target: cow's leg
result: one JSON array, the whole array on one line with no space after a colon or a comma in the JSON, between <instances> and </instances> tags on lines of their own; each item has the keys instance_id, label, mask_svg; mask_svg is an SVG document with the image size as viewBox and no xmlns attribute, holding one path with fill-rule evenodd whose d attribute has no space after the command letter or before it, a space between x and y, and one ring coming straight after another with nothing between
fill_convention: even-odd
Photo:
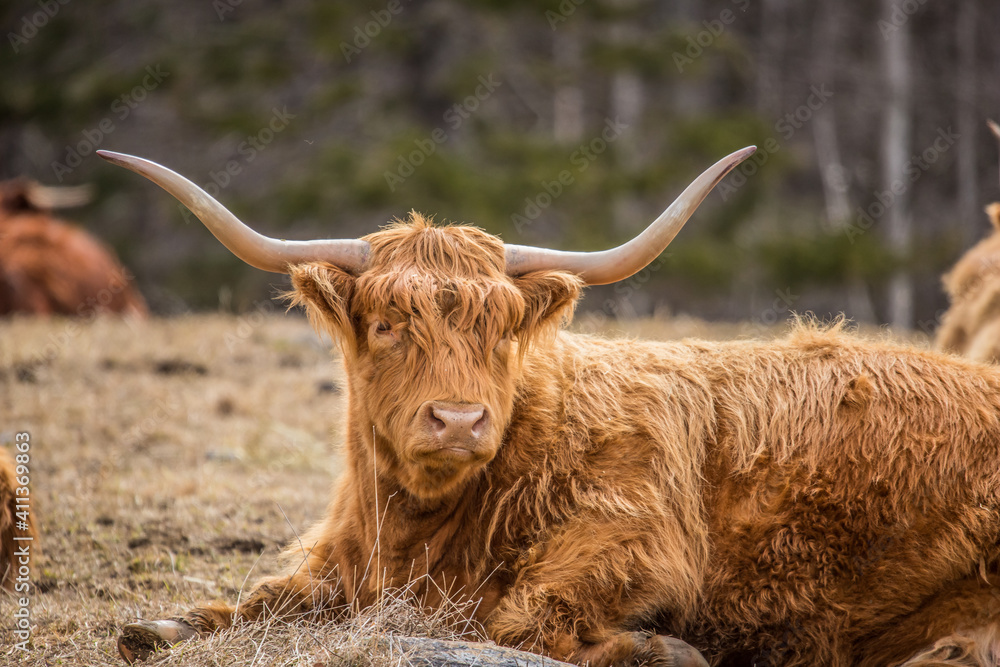
<instances>
[{"instance_id":1,"label":"cow's leg","mask_svg":"<svg viewBox=\"0 0 1000 667\"><path fill-rule=\"evenodd\" d=\"M313 613L319 618L332 613L342 604L339 580L324 580L316 578L301 570L292 576L266 578L258 583L249 595L237 605L215 602L194 608L182 617L156 621L143 621L126 625L118 639L118 646L121 657L130 664L146 658L157 649L168 648L184 640L228 628L238 621L256 621L271 617L293 617Z\"/></svg>"},{"instance_id":2,"label":"cow's leg","mask_svg":"<svg viewBox=\"0 0 1000 667\"><path fill-rule=\"evenodd\" d=\"M678 610L692 606L696 595L688 582L697 580L697 573L684 558L670 557L659 539L675 527L664 522L656 531L622 522L611 524L567 525L542 548L526 556L520 564L514 585L485 622L491 638L498 643L542 653L550 657L592 667L622 667L643 664L657 667L708 666L696 649L673 637L638 632L672 600Z\"/></svg>"},{"instance_id":3,"label":"cow's leg","mask_svg":"<svg viewBox=\"0 0 1000 667\"><path fill-rule=\"evenodd\" d=\"M499 643L541 653L553 658L591 667L633 667L638 664L653 667L708 667L707 661L695 648L677 638L654 634L621 630L583 627L567 613L567 609L539 588L528 596L535 597L535 604L550 605L553 615L545 619L527 616L528 609L505 602L492 617L489 625L491 638ZM553 617L560 617L563 623L552 623Z\"/></svg>"},{"instance_id":4,"label":"cow's leg","mask_svg":"<svg viewBox=\"0 0 1000 667\"><path fill-rule=\"evenodd\" d=\"M565 657L575 663L595 667L599 665L610 665L616 667L633 667L637 665L656 667L708 667L708 663L697 649L677 638L661 635L649 635L642 633L632 632L613 635L610 639L599 643L581 644L578 650Z\"/></svg>"},{"instance_id":5,"label":"cow's leg","mask_svg":"<svg viewBox=\"0 0 1000 667\"><path fill-rule=\"evenodd\" d=\"M1000 577L993 576L985 580L980 577L966 579L948 586L921 606L919 610L894 623L885 631L861 644L857 653L857 664L862 667L872 667L893 664L903 667L955 666L970 667L994 667L1000 663Z\"/></svg>"}]
</instances>

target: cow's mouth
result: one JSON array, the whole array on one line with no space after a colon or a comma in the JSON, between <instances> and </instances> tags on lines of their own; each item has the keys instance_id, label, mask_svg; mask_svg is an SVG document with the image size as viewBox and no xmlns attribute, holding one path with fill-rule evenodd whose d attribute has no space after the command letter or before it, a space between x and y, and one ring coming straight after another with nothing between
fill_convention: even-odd
<instances>
[{"instance_id":1,"label":"cow's mouth","mask_svg":"<svg viewBox=\"0 0 1000 667\"><path fill-rule=\"evenodd\" d=\"M473 445L449 443L443 445L422 442L409 448L411 465L404 467L406 478L405 486L418 496L426 500L431 500L451 494L485 467L495 454L495 450L481 441Z\"/></svg>"},{"instance_id":2,"label":"cow's mouth","mask_svg":"<svg viewBox=\"0 0 1000 667\"><path fill-rule=\"evenodd\" d=\"M456 446L451 447L446 447L438 450L438 453L445 456L453 457L459 460L468 460L473 458L476 456L476 452L468 448Z\"/></svg>"},{"instance_id":3,"label":"cow's mouth","mask_svg":"<svg viewBox=\"0 0 1000 667\"><path fill-rule=\"evenodd\" d=\"M414 450L415 457L420 463L430 467L445 467L451 464L467 465L482 461L483 462L491 458L491 454L480 442L473 444L452 443L420 447Z\"/></svg>"}]
</instances>

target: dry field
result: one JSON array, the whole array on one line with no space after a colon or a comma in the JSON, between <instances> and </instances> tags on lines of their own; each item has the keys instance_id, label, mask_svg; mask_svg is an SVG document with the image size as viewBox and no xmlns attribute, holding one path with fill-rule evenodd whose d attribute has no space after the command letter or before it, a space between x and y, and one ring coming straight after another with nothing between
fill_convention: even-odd
<instances>
[{"instance_id":1,"label":"dry field","mask_svg":"<svg viewBox=\"0 0 1000 667\"><path fill-rule=\"evenodd\" d=\"M30 565L34 584L30 596L33 630L27 653L14 648L14 601L0 595L0 665L121 665L114 642L119 627L138 618L154 619L177 615L198 602L214 598L233 600L258 577L275 573L277 552L324 512L332 480L340 466L337 444L341 435L342 373L329 341L320 340L299 315L253 313L245 316L203 315L132 323L110 318L89 323L23 319L0 321L0 446L12 448L16 432L30 432L32 511L42 527L41 553L34 554ZM150 661L157 665L300 665L367 664L374 649L362 638L395 632L446 635L452 630L391 605L382 614L336 628L273 623L187 644ZM645 321L599 326L583 317L578 328L663 339L691 336L720 339L775 333L738 325L709 325L695 320Z\"/></svg>"}]
</instances>

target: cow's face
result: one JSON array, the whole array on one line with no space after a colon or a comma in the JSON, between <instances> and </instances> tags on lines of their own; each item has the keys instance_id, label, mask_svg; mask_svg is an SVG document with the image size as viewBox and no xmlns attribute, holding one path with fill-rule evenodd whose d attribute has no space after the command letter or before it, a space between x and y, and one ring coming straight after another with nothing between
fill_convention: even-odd
<instances>
[{"instance_id":1,"label":"cow's face","mask_svg":"<svg viewBox=\"0 0 1000 667\"><path fill-rule=\"evenodd\" d=\"M380 470L394 475L409 492L428 500L447 496L473 478L497 453L512 412L524 348L557 324L576 301L581 281L563 272L541 272L514 279L505 275L503 243L497 238L471 227L433 227L417 215L408 222L367 237L372 249L367 270L356 278L326 264L302 264L291 271L298 301L306 305L314 322L340 340L349 377L352 427L372 438Z\"/></svg>"}]
</instances>

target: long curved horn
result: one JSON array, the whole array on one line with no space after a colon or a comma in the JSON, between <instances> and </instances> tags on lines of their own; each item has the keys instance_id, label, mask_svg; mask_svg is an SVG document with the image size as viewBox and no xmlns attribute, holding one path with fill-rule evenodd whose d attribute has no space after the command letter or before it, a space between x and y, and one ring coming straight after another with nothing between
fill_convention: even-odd
<instances>
[{"instance_id":1,"label":"long curved horn","mask_svg":"<svg viewBox=\"0 0 1000 667\"><path fill-rule=\"evenodd\" d=\"M514 276L540 270L563 270L576 273L589 285L607 284L623 280L643 269L665 249L709 193L729 171L756 151L755 145L733 153L719 161L702 174L651 224L639 235L622 245L608 250L591 252L570 252L510 244L506 246L507 273Z\"/></svg>"},{"instance_id":2,"label":"long curved horn","mask_svg":"<svg viewBox=\"0 0 1000 667\"><path fill-rule=\"evenodd\" d=\"M326 261L350 272L361 272L367 262L369 247L367 242L354 239L332 240L292 241L275 239L259 234L244 224L222 205L194 183L166 167L145 159L100 149L97 154L107 161L135 172L154 182L189 208L226 247L242 260L259 269L277 273L288 273L289 265L315 261Z\"/></svg>"}]
</instances>

